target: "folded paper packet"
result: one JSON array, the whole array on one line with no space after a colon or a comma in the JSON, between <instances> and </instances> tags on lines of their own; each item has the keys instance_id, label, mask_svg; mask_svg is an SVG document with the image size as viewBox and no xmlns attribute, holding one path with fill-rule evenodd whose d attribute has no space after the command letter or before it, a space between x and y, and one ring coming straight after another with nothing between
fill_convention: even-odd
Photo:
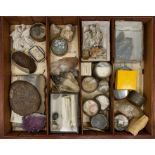
<instances>
[{"instance_id":1,"label":"folded paper packet","mask_svg":"<svg viewBox=\"0 0 155 155\"><path fill-rule=\"evenodd\" d=\"M137 135L139 131L140 131L146 126L149 119L146 115L141 116L140 118L136 118L131 121L128 127L127 131L134 135L135 137Z\"/></svg>"}]
</instances>

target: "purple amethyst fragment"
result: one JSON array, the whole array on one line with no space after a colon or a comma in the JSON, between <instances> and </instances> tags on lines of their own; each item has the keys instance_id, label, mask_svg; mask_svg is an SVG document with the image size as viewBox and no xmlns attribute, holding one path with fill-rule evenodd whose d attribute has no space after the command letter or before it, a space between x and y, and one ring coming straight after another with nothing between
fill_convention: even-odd
<instances>
[{"instance_id":1,"label":"purple amethyst fragment","mask_svg":"<svg viewBox=\"0 0 155 155\"><path fill-rule=\"evenodd\" d=\"M44 128L45 127L46 119L45 115L44 115L37 113L33 113L35 114L28 115L23 117L23 129L29 132L38 132Z\"/></svg>"}]
</instances>

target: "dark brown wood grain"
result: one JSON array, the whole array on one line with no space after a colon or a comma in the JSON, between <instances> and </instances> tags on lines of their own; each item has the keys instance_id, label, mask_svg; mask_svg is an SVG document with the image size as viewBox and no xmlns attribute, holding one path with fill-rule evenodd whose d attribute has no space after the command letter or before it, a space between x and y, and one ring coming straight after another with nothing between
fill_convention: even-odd
<instances>
[{"instance_id":1,"label":"dark brown wood grain","mask_svg":"<svg viewBox=\"0 0 155 155\"><path fill-rule=\"evenodd\" d=\"M84 138L87 139L94 138L103 139L110 138L108 139L115 138L128 138L137 139L155 138L155 77L155 42L155 17L107 17L109 16L104 17L102 16L98 17L94 16L90 17L85 16L81 17L46 17L43 16L39 17L32 16L30 17L1 17L0 20L0 138L37 138L35 139L42 138L51 138L55 139L57 138L61 139L72 138L70 139L76 138L80 139ZM110 123L110 130L104 133L100 132L92 131L83 131L82 122L82 105L81 94L79 95L80 99L79 108L80 106L79 116L79 120L80 124L79 128L79 134L51 134L49 129L50 125L50 110L49 112L50 106L50 102L49 98L50 90L50 72L49 74L50 66L50 54L49 45L50 39L49 32L49 28L52 23L57 24L72 24L78 26L79 55L81 52L81 47L82 43L81 36L81 21L84 20L98 20L100 21L107 20L111 22L111 26L110 30L111 34L111 38L110 42L111 46L111 63L113 63L114 54L115 50L115 34L114 36L115 30L115 23L114 25L115 20L119 20L142 21L144 24L144 65L145 63L144 70L144 88L145 88L144 92L148 97L145 113L149 116L150 119L146 129L142 131L139 135L135 137L128 133L124 132L119 133L114 131L114 120L113 122L114 114L113 110L114 108L112 93L112 89L114 78L112 75L111 79L112 83L111 84L111 92ZM46 31L46 54L48 74L46 81L47 88L46 93L46 106L47 122L46 131L35 134L23 132L11 132L11 124L9 123L10 117L10 110L8 98L10 83L11 72L10 71L10 47L9 26L12 24L32 24L37 22L43 22L46 26L47 30Z\"/></svg>"},{"instance_id":2,"label":"dark brown wood grain","mask_svg":"<svg viewBox=\"0 0 155 155\"><path fill-rule=\"evenodd\" d=\"M0 137L3 137L4 133L4 131L3 133L4 129L3 126L4 128L4 124L3 111L4 113L3 108L3 91L4 93L3 86L3 76L4 78L3 73L3 64L2 49L2 21L0 16Z\"/></svg>"},{"instance_id":3,"label":"dark brown wood grain","mask_svg":"<svg viewBox=\"0 0 155 155\"><path fill-rule=\"evenodd\" d=\"M154 118L153 116L153 136L155 139L155 17L153 17L153 64L152 68L153 68L152 70L153 74L153 80L152 85L153 89L152 96L152 101L153 105L152 108L154 116L153 114Z\"/></svg>"}]
</instances>

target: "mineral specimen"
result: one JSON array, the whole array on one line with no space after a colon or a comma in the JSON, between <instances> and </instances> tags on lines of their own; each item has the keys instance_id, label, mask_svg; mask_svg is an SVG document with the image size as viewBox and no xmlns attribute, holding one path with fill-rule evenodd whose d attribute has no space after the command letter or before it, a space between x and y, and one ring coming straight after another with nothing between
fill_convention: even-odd
<instances>
[{"instance_id":1,"label":"mineral specimen","mask_svg":"<svg viewBox=\"0 0 155 155\"><path fill-rule=\"evenodd\" d=\"M53 39L57 37L59 37L61 30L61 28L60 28L54 24L52 24L50 28L50 32L51 36L50 34L51 38L52 39Z\"/></svg>"},{"instance_id":2,"label":"mineral specimen","mask_svg":"<svg viewBox=\"0 0 155 155\"><path fill-rule=\"evenodd\" d=\"M76 57L65 57L67 58L63 58L59 60L52 63L51 64L51 74L54 75L60 75L60 73L67 72L69 72L75 69L78 63L78 58Z\"/></svg>"},{"instance_id":3,"label":"mineral specimen","mask_svg":"<svg viewBox=\"0 0 155 155\"><path fill-rule=\"evenodd\" d=\"M134 118L135 117L139 117L143 115L143 111L139 108L135 106L126 100L124 99L122 100L114 101L114 113L117 113L118 112L123 114L130 119Z\"/></svg>"},{"instance_id":4,"label":"mineral specimen","mask_svg":"<svg viewBox=\"0 0 155 155\"><path fill-rule=\"evenodd\" d=\"M56 39L52 40L51 47L52 52L56 55L58 56L62 56L65 55L68 49L68 43L66 39L60 38L54 38Z\"/></svg>"},{"instance_id":5,"label":"mineral specimen","mask_svg":"<svg viewBox=\"0 0 155 155\"><path fill-rule=\"evenodd\" d=\"M37 67L34 61L31 57L26 54L22 52L14 52L12 55L12 60L14 61L18 68L22 70L27 73L33 73L35 72Z\"/></svg>"},{"instance_id":6,"label":"mineral specimen","mask_svg":"<svg viewBox=\"0 0 155 155\"><path fill-rule=\"evenodd\" d=\"M127 99L134 104L141 107L144 103L145 103L146 99L144 96L139 93L135 91L131 91L128 96Z\"/></svg>"},{"instance_id":7,"label":"mineral specimen","mask_svg":"<svg viewBox=\"0 0 155 155\"><path fill-rule=\"evenodd\" d=\"M23 117L23 125L22 125L24 130L25 130L29 132L39 132L41 130L45 127L46 119L45 115L44 115L37 113L33 113L35 114L28 115Z\"/></svg>"},{"instance_id":8,"label":"mineral specimen","mask_svg":"<svg viewBox=\"0 0 155 155\"><path fill-rule=\"evenodd\" d=\"M102 38L103 40L103 35L98 25L94 24L87 26L83 28L83 49L91 49L93 47L97 47L101 46Z\"/></svg>"},{"instance_id":9,"label":"mineral specimen","mask_svg":"<svg viewBox=\"0 0 155 155\"><path fill-rule=\"evenodd\" d=\"M129 122L127 117L121 114L119 114L115 116L114 121L115 125L115 129L118 131L122 131L127 130L125 129L129 126L128 125Z\"/></svg>"},{"instance_id":10,"label":"mineral specimen","mask_svg":"<svg viewBox=\"0 0 155 155\"><path fill-rule=\"evenodd\" d=\"M96 97L94 98L99 102L101 106L101 110L103 110L103 111L109 107L110 103L109 99L107 99L109 98L104 95L99 95Z\"/></svg>"},{"instance_id":11,"label":"mineral specimen","mask_svg":"<svg viewBox=\"0 0 155 155\"><path fill-rule=\"evenodd\" d=\"M90 57L94 58L98 59L97 58L105 53L105 49L97 47L92 47L90 50Z\"/></svg>"},{"instance_id":12,"label":"mineral specimen","mask_svg":"<svg viewBox=\"0 0 155 155\"><path fill-rule=\"evenodd\" d=\"M70 42L73 40L74 32L74 27L70 24L66 25L65 26L62 30L60 36Z\"/></svg>"},{"instance_id":13,"label":"mineral specimen","mask_svg":"<svg viewBox=\"0 0 155 155\"><path fill-rule=\"evenodd\" d=\"M99 91L103 93L105 93L109 91L109 85L108 81L104 80L101 80L98 85L98 89L97 87L98 91Z\"/></svg>"}]
</instances>

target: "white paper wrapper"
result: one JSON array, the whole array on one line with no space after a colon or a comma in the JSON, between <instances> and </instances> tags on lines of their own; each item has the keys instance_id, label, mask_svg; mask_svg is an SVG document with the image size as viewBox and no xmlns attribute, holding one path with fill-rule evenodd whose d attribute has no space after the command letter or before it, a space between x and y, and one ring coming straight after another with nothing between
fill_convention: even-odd
<instances>
[{"instance_id":1,"label":"white paper wrapper","mask_svg":"<svg viewBox=\"0 0 155 155\"><path fill-rule=\"evenodd\" d=\"M115 22L116 34L116 52L115 61L118 62L128 62L135 61L137 62L142 61L143 57L143 26L142 22L134 21L117 21ZM119 34L120 35L121 32L124 36L124 39L123 36L119 37L119 41L118 39ZM127 48L123 48L123 46L125 47Z\"/></svg>"},{"instance_id":2,"label":"white paper wrapper","mask_svg":"<svg viewBox=\"0 0 155 155\"><path fill-rule=\"evenodd\" d=\"M99 56L95 59L96 58L91 58L91 57L88 59L81 59L84 61L110 61L110 22L108 21L82 21L82 27L83 31L82 33L84 37L84 31L88 31L86 30L88 26L95 25L99 28L103 35L102 38L103 36L101 43L102 48L105 49L105 53L103 55ZM84 38L83 40L82 48L83 50L87 47L84 46L86 46L84 42Z\"/></svg>"}]
</instances>

